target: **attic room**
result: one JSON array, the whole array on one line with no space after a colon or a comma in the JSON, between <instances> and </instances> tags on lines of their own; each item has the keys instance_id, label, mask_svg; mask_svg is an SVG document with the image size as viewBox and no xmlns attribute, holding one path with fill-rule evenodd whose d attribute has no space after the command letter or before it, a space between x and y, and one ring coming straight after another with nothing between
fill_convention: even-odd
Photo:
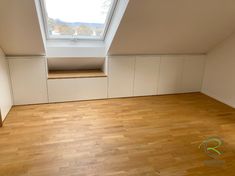
<instances>
[{"instance_id":1,"label":"attic room","mask_svg":"<svg viewBox=\"0 0 235 176\"><path fill-rule=\"evenodd\" d=\"M0 164L0 176L203 176L235 176L235 58L235 1L229 0L73 0L0 0Z\"/></svg>"}]
</instances>

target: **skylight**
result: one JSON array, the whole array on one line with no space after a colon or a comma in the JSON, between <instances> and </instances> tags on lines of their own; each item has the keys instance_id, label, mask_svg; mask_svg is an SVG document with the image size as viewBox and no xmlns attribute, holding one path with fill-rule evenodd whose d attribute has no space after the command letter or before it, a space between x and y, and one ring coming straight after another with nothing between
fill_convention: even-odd
<instances>
[{"instance_id":1,"label":"skylight","mask_svg":"<svg viewBox=\"0 0 235 176\"><path fill-rule=\"evenodd\" d=\"M116 0L42 0L42 7L45 24L45 28L47 35L47 39L98 39L103 40L109 24L114 8Z\"/></svg>"}]
</instances>

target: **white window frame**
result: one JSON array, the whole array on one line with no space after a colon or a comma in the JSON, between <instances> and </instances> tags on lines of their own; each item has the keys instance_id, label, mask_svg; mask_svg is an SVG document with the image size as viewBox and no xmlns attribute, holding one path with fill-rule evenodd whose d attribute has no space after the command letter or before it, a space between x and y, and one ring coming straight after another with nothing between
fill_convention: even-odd
<instances>
[{"instance_id":1,"label":"white window frame","mask_svg":"<svg viewBox=\"0 0 235 176\"><path fill-rule=\"evenodd\" d=\"M46 35L46 39L49 40L83 40L87 40L104 41L109 27L117 4L118 0L112 0L111 8L109 9L105 23L104 22L105 26L104 28L103 35L100 37L85 37L69 35L57 36L52 36L49 34L47 21L47 17L48 17L46 8L45 4L45 0L39 0L40 2L41 9L44 26L44 30Z\"/></svg>"}]
</instances>

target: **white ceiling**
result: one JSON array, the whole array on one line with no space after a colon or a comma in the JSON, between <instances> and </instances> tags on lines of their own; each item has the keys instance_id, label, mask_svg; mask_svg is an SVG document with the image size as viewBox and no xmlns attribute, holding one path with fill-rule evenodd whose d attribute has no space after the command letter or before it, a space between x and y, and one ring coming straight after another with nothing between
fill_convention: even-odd
<instances>
[{"instance_id":1,"label":"white ceiling","mask_svg":"<svg viewBox=\"0 0 235 176\"><path fill-rule=\"evenodd\" d=\"M44 55L45 51L44 47L38 19L36 10L34 0L0 0L0 46L4 51L6 55Z\"/></svg>"},{"instance_id":2,"label":"white ceiling","mask_svg":"<svg viewBox=\"0 0 235 176\"><path fill-rule=\"evenodd\" d=\"M133 54L172 54L205 53L227 37L235 30L235 0L130 0L129 4L122 20L112 43L109 53L110 55Z\"/></svg>"},{"instance_id":3,"label":"white ceiling","mask_svg":"<svg viewBox=\"0 0 235 176\"><path fill-rule=\"evenodd\" d=\"M174 54L205 53L230 35L235 29L235 0L130 0L128 6L109 50L109 55L140 54ZM0 0L0 46L4 51L6 55L44 55L45 51L36 10L34 0Z\"/></svg>"}]
</instances>

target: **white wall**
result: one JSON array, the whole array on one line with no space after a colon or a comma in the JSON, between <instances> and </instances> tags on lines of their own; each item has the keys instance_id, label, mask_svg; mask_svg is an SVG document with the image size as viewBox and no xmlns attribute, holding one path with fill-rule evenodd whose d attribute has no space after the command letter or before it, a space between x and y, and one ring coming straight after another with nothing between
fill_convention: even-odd
<instances>
[{"instance_id":1,"label":"white wall","mask_svg":"<svg viewBox=\"0 0 235 176\"><path fill-rule=\"evenodd\" d=\"M7 60L9 60L9 64L12 84L13 94L14 104L16 105L29 104L48 103L47 86L47 76L46 61L45 57L12 57Z\"/></svg>"},{"instance_id":2,"label":"white wall","mask_svg":"<svg viewBox=\"0 0 235 176\"><path fill-rule=\"evenodd\" d=\"M104 57L106 56L105 51L105 42L103 41L95 41L93 40L89 41L85 41L77 40L79 41L67 40L48 40L46 44L46 56L49 57L55 58L64 57L69 57L67 58L76 57L76 58L81 57L87 58L94 57Z\"/></svg>"},{"instance_id":3,"label":"white wall","mask_svg":"<svg viewBox=\"0 0 235 176\"><path fill-rule=\"evenodd\" d=\"M4 120L7 114L11 108L12 106L11 86L10 80L9 69L8 63L2 50L0 48L0 110L2 118L2 120Z\"/></svg>"},{"instance_id":4,"label":"white wall","mask_svg":"<svg viewBox=\"0 0 235 176\"><path fill-rule=\"evenodd\" d=\"M215 48L209 52L206 58L206 66L204 79L203 84L202 92L212 97L233 107L235 107L235 34L233 34L233 35Z\"/></svg>"}]
</instances>

